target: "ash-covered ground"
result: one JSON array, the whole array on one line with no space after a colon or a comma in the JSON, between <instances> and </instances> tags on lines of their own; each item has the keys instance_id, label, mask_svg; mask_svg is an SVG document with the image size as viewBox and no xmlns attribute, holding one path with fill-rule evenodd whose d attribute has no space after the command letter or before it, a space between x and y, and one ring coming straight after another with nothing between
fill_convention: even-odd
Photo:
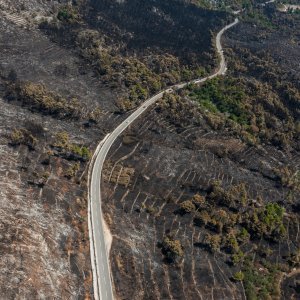
<instances>
[{"instance_id":1,"label":"ash-covered ground","mask_svg":"<svg viewBox=\"0 0 300 300\"><path fill-rule=\"evenodd\" d=\"M199 87L192 86L162 100L125 132L116 142L110 152L105 167L102 185L105 217L113 235L111 265L117 299L280 299L296 299L299 295L299 77L298 67L299 37L299 17L289 14L282 15L271 9L262 9L255 20L245 16L239 26L226 33L223 41L228 62L228 75ZM168 85L212 72L217 62L212 43L215 33L232 18L224 12L208 11L180 1L167 2L105 1L83 1L65 1L0 1L0 76L1 206L0 243L1 251L0 294L8 299L25 298L89 299L93 297L87 222L87 168L90 155L99 141L128 115L130 111L150 95Z\"/></svg>"},{"instance_id":2,"label":"ash-covered ground","mask_svg":"<svg viewBox=\"0 0 300 300\"><path fill-rule=\"evenodd\" d=\"M130 31L136 31L145 20L134 21L129 10L124 6L123 14L132 19L132 27L128 28L119 20L110 19L109 12L98 11L92 1L21 1L0 1L0 84L1 128L0 132L1 148L1 214L0 237L1 257L0 294L7 299L25 298L30 299L54 298L59 299L89 299L93 297L87 221L87 167L91 153L101 139L126 117L126 111L132 109L146 97L150 91L144 91L149 80L156 90L162 87L155 80L170 82L179 80L179 62L174 47L180 50L177 43L170 41L165 45L170 53L164 57L164 52L159 49L145 50L140 36L134 37ZM208 53L212 48L210 31L203 27L202 52L206 51L208 65L214 66L214 53ZM161 17L161 23L173 21L159 10L147 10L153 22ZM132 42L133 49L130 54L124 53L124 43ZM178 21L176 26L184 31L186 19ZM133 104L126 106L121 103L129 95ZM123 47L117 57L121 62L116 64L114 49L118 49ZM199 19L202 23L209 17L200 10L196 10L204 19ZM182 4L177 4L193 15L193 11ZM154 68L160 69L161 79L155 75ZM221 26L221 18L209 26ZM134 86L138 80L143 86ZM195 33L200 34L199 28L195 28ZM169 9L167 5L162 5L162 9ZM172 11L172 17L178 12ZM120 31L117 26L125 28Z\"/></svg>"},{"instance_id":3,"label":"ash-covered ground","mask_svg":"<svg viewBox=\"0 0 300 300\"><path fill-rule=\"evenodd\" d=\"M202 89L191 87L175 96L165 98L140 119L118 139L110 153L103 185L106 191L104 208L114 236L111 255L114 280L117 295L123 299L257 299L298 299L299 295L299 129L299 55L299 18L294 15L283 15L267 9L272 27L257 25L246 19L225 36L223 41L229 62L228 80L222 79L203 85Z\"/></svg>"}]
</instances>

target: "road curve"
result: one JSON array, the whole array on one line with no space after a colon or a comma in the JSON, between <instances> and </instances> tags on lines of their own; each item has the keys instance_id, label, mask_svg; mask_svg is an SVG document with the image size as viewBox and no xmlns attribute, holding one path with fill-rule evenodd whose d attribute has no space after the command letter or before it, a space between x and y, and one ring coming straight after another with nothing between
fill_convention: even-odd
<instances>
[{"instance_id":1,"label":"road curve","mask_svg":"<svg viewBox=\"0 0 300 300\"><path fill-rule=\"evenodd\" d=\"M88 210L91 256L92 269L93 273L94 295L95 299L108 300L114 300L112 285L112 280L109 263L109 254L106 249L105 244L101 203L101 177L103 165L107 155L112 145L119 135L143 113L153 104L163 97L164 93L171 93L175 90L180 89L192 83L196 84L204 82L219 75L224 75L227 69L221 43L221 38L224 32L239 22L237 17L234 22L224 27L216 36L216 46L220 59L219 69L213 74L201 79L197 79L187 82L177 84L162 91L147 100L126 119L111 133L107 135L103 141L101 141L96 150L91 161L89 172L89 206Z\"/></svg>"}]
</instances>

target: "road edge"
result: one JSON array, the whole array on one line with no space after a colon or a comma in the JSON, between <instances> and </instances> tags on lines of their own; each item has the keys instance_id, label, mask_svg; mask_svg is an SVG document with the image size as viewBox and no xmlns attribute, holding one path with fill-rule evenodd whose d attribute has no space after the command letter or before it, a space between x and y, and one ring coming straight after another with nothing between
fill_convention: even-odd
<instances>
[{"instance_id":1,"label":"road edge","mask_svg":"<svg viewBox=\"0 0 300 300\"><path fill-rule=\"evenodd\" d=\"M107 134L104 138L104 139L99 142L90 161L88 171L88 178L87 182L88 186L88 228L89 232L90 250L90 255L92 272L93 282L94 299L96 300L100 300L101 299L100 294L101 296L101 292L98 283L98 277L99 277L96 266L96 261L94 241L95 236L93 228L92 220L91 215L91 195L90 190L91 176L95 160L102 146L105 142L109 136L111 134Z\"/></svg>"}]
</instances>

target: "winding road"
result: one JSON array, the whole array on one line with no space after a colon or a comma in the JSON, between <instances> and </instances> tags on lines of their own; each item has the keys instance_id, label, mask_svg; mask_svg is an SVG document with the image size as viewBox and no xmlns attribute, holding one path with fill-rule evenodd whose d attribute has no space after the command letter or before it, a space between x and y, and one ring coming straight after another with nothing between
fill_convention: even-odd
<instances>
[{"instance_id":1,"label":"winding road","mask_svg":"<svg viewBox=\"0 0 300 300\"><path fill-rule=\"evenodd\" d=\"M221 43L221 38L224 32L238 23L237 17L234 22L224 27L216 36L216 46L220 59L219 69L213 74L201 79L197 79L187 82L174 85L164 90L147 100L126 119L112 132L106 136L104 140L100 142L92 158L89 171L89 205L88 210L91 256L94 290L94 296L96 300L100 298L102 300L114 300L112 285L112 280L109 262L109 254L106 248L105 243L101 203L101 177L103 165L107 155L112 145L119 135L143 113L153 104L163 97L164 93L171 93L186 86L191 83L196 84L202 83L219 75L224 75L227 69Z\"/></svg>"}]
</instances>

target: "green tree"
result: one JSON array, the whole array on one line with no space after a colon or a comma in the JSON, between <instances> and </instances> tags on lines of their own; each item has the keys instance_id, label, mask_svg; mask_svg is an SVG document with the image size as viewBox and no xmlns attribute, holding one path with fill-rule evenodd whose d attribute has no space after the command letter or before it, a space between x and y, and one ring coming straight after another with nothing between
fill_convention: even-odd
<instances>
[{"instance_id":1,"label":"green tree","mask_svg":"<svg viewBox=\"0 0 300 300\"><path fill-rule=\"evenodd\" d=\"M243 281L245 276L244 277L244 273L242 271L238 271L240 272L236 272L233 276L233 279L237 281Z\"/></svg>"}]
</instances>

